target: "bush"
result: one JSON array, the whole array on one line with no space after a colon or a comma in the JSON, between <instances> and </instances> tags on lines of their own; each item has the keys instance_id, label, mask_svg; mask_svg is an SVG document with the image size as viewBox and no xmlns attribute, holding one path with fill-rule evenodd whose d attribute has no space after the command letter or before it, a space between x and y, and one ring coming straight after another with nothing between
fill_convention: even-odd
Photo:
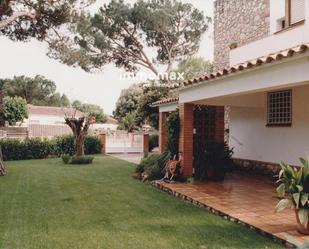
<instances>
[{"instance_id":1,"label":"bush","mask_svg":"<svg viewBox=\"0 0 309 249\"><path fill-rule=\"evenodd\" d=\"M176 156L177 159L179 155L179 141L180 125L179 112L178 110L176 111L171 113L168 118L166 124L167 132L168 136L167 147L167 151L173 156L177 155Z\"/></svg>"},{"instance_id":2,"label":"bush","mask_svg":"<svg viewBox=\"0 0 309 249\"><path fill-rule=\"evenodd\" d=\"M47 158L49 156L55 155L59 157L63 155L67 155L71 156L75 154L74 143L74 137L69 135L67 136L61 136L51 140L36 138L27 139L23 140L13 139L0 139L0 145L2 149L3 157L4 161L13 160L39 159ZM87 136L85 142L85 154L97 154L101 152L101 145L100 141L97 137L93 136Z\"/></svg>"},{"instance_id":3,"label":"bush","mask_svg":"<svg viewBox=\"0 0 309 249\"><path fill-rule=\"evenodd\" d=\"M57 156L65 155L69 155L73 156L75 153L74 136L72 135L66 135L62 136L59 136L55 138L55 144L54 151ZM99 139L95 136L86 136L85 143L85 154L99 154L101 151L101 143Z\"/></svg>"},{"instance_id":4,"label":"bush","mask_svg":"<svg viewBox=\"0 0 309 249\"><path fill-rule=\"evenodd\" d=\"M69 155L64 155L60 158L62 158L62 160L65 164L69 164L71 160L71 156Z\"/></svg>"},{"instance_id":5,"label":"bush","mask_svg":"<svg viewBox=\"0 0 309 249\"><path fill-rule=\"evenodd\" d=\"M59 136L54 139L54 153L59 157L63 155L74 155L75 151L74 138L72 135L62 135L64 136Z\"/></svg>"},{"instance_id":6,"label":"bush","mask_svg":"<svg viewBox=\"0 0 309 249\"><path fill-rule=\"evenodd\" d=\"M139 165L137 165L135 172L139 174L145 174L147 179L151 181L154 180L162 179L165 173L165 169L164 167L167 160L171 158L169 153L165 153L163 154L153 154L144 158L143 159Z\"/></svg>"},{"instance_id":7,"label":"bush","mask_svg":"<svg viewBox=\"0 0 309 249\"><path fill-rule=\"evenodd\" d=\"M52 144L50 141L46 140L42 140L39 138L34 138L32 139L27 139L23 141L21 141L17 139L1 139L0 141L0 145L2 149L3 157L4 161L11 160L35 159L41 159L46 158L50 155L53 150L52 149Z\"/></svg>"},{"instance_id":8,"label":"bush","mask_svg":"<svg viewBox=\"0 0 309 249\"><path fill-rule=\"evenodd\" d=\"M149 137L149 150L150 152L155 148L159 146L159 138L158 134L151 134Z\"/></svg>"},{"instance_id":9,"label":"bush","mask_svg":"<svg viewBox=\"0 0 309 249\"><path fill-rule=\"evenodd\" d=\"M71 164L91 164L93 162L94 158L95 157L89 156L78 156L80 157L73 156L71 159L70 165Z\"/></svg>"}]
</instances>

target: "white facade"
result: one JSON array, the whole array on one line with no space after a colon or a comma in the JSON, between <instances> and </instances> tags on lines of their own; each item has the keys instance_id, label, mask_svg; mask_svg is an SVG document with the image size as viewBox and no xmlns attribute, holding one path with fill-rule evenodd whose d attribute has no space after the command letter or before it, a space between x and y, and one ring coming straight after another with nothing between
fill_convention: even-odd
<instances>
[{"instance_id":1,"label":"white facade","mask_svg":"<svg viewBox=\"0 0 309 249\"><path fill-rule=\"evenodd\" d=\"M266 93L258 94L258 98L252 98L253 104L247 97L247 105L242 107L232 106L230 112L230 139L229 144L234 150L234 157L237 158L276 163L283 161L292 165L299 165L299 157L306 157L309 152L309 134L308 130L309 124L309 103L308 99L309 89L309 85L292 88L292 127L266 127L267 115L267 97ZM247 107L254 106L257 99L264 104L260 107Z\"/></svg>"},{"instance_id":2,"label":"white facade","mask_svg":"<svg viewBox=\"0 0 309 249\"><path fill-rule=\"evenodd\" d=\"M279 32L280 28L278 27L280 19L284 18L285 14L285 0L270 0L270 35L267 37L237 48L230 51L230 66L234 65L257 58L289 48L297 46L301 44L308 43L309 41L309 0L305 0L305 17L307 21L297 26L288 28Z\"/></svg>"}]
</instances>

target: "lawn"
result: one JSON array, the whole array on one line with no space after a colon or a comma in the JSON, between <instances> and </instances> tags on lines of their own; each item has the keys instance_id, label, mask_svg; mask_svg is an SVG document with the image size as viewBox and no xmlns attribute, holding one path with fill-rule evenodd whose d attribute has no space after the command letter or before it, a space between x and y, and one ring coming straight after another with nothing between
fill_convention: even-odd
<instances>
[{"instance_id":1,"label":"lawn","mask_svg":"<svg viewBox=\"0 0 309 249\"><path fill-rule=\"evenodd\" d=\"M131 178L131 174L134 169L134 165L111 157L97 156L93 165L89 166L64 166L59 159L37 160L7 162L9 175L0 179L0 249L97 249L101 248L112 249L177 249L244 248L282 248L270 240L246 228L230 222L210 213L204 209L196 207L168 195L152 187Z\"/></svg>"}]
</instances>

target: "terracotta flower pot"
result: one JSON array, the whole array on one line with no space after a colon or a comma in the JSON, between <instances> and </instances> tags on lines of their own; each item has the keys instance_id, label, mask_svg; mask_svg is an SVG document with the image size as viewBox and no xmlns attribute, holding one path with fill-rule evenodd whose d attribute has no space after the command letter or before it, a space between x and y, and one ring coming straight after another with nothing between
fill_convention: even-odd
<instances>
[{"instance_id":1,"label":"terracotta flower pot","mask_svg":"<svg viewBox=\"0 0 309 249\"><path fill-rule=\"evenodd\" d=\"M297 222L297 228L298 232L306 235L309 235L309 222L308 220L307 227L303 226L305 225L302 225L299 219L298 214L299 210L297 209L295 209L296 218Z\"/></svg>"}]
</instances>

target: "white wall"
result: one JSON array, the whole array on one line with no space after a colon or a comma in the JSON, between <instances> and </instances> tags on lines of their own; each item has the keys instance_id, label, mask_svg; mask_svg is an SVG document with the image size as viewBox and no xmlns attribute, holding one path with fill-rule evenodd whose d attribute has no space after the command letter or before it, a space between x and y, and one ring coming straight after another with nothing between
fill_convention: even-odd
<instances>
[{"instance_id":1,"label":"white wall","mask_svg":"<svg viewBox=\"0 0 309 249\"><path fill-rule=\"evenodd\" d=\"M45 124L49 125L54 124L63 124L65 123L64 119L64 115L63 117L59 116L45 115L29 115L29 118L26 120L25 121L26 123L35 124Z\"/></svg>"},{"instance_id":2,"label":"white wall","mask_svg":"<svg viewBox=\"0 0 309 249\"><path fill-rule=\"evenodd\" d=\"M267 37L237 48L230 51L230 66L235 65L273 53L296 46L302 44L309 42L309 0L306 0L305 4L306 8L306 20L305 24L288 29L278 33L274 33L279 30L277 30L277 20L281 17L285 7L285 0L271 0L270 9L270 36Z\"/></svg>"},{"instance_id":3,"label":"white wall","mask_svg":"<svg viewBox=\"0 0 309 249\"><path fill-rule=\"evenodd\" d=\"M230 125L230 146L234 148L234 157L238 158L277 163L284 161L293 165L299 165L298 157L306 157L309 152L309 103L308 99L309 93L309 86L302 86L293 89L293 123L292 127L266 127L266 108L231 107L231 111L230 116L231 120ZM266 103L266 92L265 94L265 105Z\"/></svg>"},{"instance_id":4,"label":"white wall","mask_svg":"<svg viewBox=\"0 0 309 249\"><path fill-rule=\"evenodd\" d=\"M270 0L270 33L272 34L278 31L278 19L285 18L285 4L286 0Z\"/></svg>"}]
</instances>

